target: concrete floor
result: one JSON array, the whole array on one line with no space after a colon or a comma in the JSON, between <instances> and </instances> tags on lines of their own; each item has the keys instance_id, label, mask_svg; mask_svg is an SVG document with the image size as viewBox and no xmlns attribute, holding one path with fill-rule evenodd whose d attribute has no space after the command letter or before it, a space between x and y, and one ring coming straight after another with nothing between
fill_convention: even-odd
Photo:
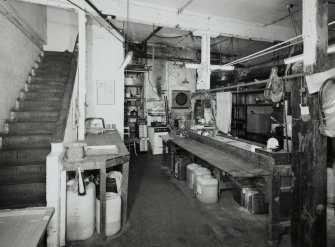
<instances>
[{"instance_id":1,"label":"concrete floor","mask_svg":"<svg viewBox=\"0 0 335 247\"><path fill-rule=\"evenodd\" d=\"M184 182L175 180L169 171L162 156L140 155L132 159L130 172L128 222L121 232L115 236L108 238L105 242L100 241L97 234L85 241L68 242L67 247L109 246L150 247L159 246L174 247L183 246L198 247L237 246L241 247L254 246L260 247L267 246L267 215L252 215L236 203L232 198L231 192L225 192L218 203L209 205L202 204L195 198ZM284 242L280 246L290 246Z\"/></svg>"}]
</instances>

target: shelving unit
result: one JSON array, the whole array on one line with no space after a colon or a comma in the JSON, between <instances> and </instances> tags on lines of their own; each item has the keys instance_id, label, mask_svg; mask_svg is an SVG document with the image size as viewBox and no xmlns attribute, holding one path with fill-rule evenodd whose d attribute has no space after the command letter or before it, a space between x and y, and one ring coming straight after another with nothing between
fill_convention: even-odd
<instances>
[{"instance_id":1,"label":"shelving unit","mask_svg":"<svg viewBox=\"0 0 335 247\"><path fill-rule=\"evenodd\" d=\"M232 122L232 134L235 136L254 141L265 143L270 137L274 137L280 139L278 140L282 140L286 137L278 135L274 135L270 133L266 133L252 132L248 131L248 107L270 107L274 105L271 103L263 103L265 102L257 103L251 102L248 99L249 95L261 94L265 91L262 89L254 89L256 90L240 91L233 92L233 99Z\"/></svg>"},{"instance_id":2,"label":"shelving unit","mask_svg":"<svg viewBox=\"0 0 335 247\"><path fill-rule=\"evenodd\" d=\"M144 79L145 73L149 70L145 68L139 68L133 65L131 66L129 65L125 70L125 93L124 97L125 101L124 114L124 125L129 127L130 133L130 137L139 137L136 125L139 119L144 119L146 118L144 110Z\"/></svg>"}]
</instances>

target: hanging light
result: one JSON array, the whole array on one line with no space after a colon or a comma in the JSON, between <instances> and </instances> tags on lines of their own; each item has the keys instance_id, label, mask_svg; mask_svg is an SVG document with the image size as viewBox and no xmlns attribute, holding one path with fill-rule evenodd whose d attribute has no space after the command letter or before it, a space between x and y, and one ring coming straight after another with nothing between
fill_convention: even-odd
<instances>
[{"instance_id":1,"label":"hanging light","mask_svg":"<svg viewBox=\"0 0 335 247\"><path fill-rule=\"evenodd\" d=\"M120 70L126 69L125 68L129 63L131 60L133 56L133 52L131 51L129 52L128 53L120 67Z\"/></svg>"}]
</instances>

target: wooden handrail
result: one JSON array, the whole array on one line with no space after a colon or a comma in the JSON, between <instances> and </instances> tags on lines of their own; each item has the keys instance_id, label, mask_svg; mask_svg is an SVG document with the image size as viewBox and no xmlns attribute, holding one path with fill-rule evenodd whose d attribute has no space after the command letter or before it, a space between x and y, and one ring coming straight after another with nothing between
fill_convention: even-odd
<instances>
[{"instance_id":1,"label":"wooden handrail","mask_svg":"<svg viewBox=\"0 0 335 247\"><path fill-rule=\"evenodd\" d=\"M73 91L77 71L78 55L77 44L78 46L78 35L76 41L73 51L72 56L70 67L67 77L63 98L61 103L61 107L53 134L52 143L62 143L64 139L68 116L70 110Z\"/></svg>"}]
</instances>

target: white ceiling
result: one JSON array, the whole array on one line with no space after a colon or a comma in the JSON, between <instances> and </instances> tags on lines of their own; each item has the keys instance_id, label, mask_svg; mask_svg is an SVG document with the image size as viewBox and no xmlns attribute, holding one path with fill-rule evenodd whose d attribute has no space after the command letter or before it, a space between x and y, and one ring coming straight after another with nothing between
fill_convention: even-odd
<instances>
[{"instance_id":1,"label":"white ceiling","mask_svg":"<svg viewBox=\"0 0 335 247\"><path fill-rule=\"evenodd\" d=\"M256 23L262 25L270 25L282 26L296 29L296 35L301 34L301 30L302 0L194 0L183 10L185 14L190 13L196 13L211 17L215 16L232 20ZM240 57L248 55L273 45L274 43L234 38L233 42L227 37L219 36L210 40L213 44L225 39L225 41L211 47L212 52L234 54ZM159 44L181 47L188 47L200 49L201 45L201 41L199 37L191 36L190 32L171 28L162 28L156 35L148 40L148 43ZM112 21L120 28L124 30L132 41L140 43L147 38L156 27L137 23L129 23L128 25L123 21ZM134 4L138 3L150 6L157 6L157 8L167 8L176 11L184 7L191 0L124 0ZM329 4L329 21L335 20L335 5ZM287 5L292 5L291 12L294 12L294 19L290 18ZM335 32L330 31L328 36L333 37ZM268 55L273 57L273 54Z\"/></svg>"},{"instance_id":2,"label":"white ceiling","mask_svg":"<svg viewBox=\"0 0 335 247\"><path fill-rule=\"evenodd\" d=\"M288 10L285 6L289 4L295 5L292 10L297 10L302 8L302 0L194 0L183 10L186 12L194 12L210 16L215 16L243 21L252 22L263 24L267 24L288 14ZM140 0L137 2L166 7L178 10L187 4L191 0ZM281 25L290 26L289 20L285 20L279 24Z\"/></svg>"}]
</instances>

